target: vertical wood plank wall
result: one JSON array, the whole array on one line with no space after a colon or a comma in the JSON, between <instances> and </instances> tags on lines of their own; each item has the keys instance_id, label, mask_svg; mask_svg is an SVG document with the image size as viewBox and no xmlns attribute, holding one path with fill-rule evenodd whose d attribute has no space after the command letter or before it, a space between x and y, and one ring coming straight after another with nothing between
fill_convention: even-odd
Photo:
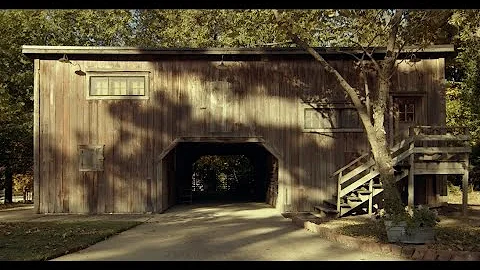
<instances>
[{"instance_id":1,"label":"vertical wood plank wall","mask_svg":"<svg viewBox=\"0 0 480 270\"><path fill-rule=\"evenodd\" d=\"M345 153L363 153L369 149L364 133L304 133L301 124L300 95L325 95L331 100L343 100L343 91L331 77L315 62L307 60L224 62L229 68L225 70L216 69L219 62L200 60L125 61L75 61L84 69L119 69L150 72L149 100L86 100L85 76L74 74L75 66L52 60L39 60L38 87L39 134L37 165L39 180L35 182L35 202L39 212L100 213L161 212L169 202L168 192L174 188L168 186L165 177L172 172L159 170L159 154L179 136L262 136L281 156L278 171L278 192L277 207L281 208L284 203L291 204L292 210L311 210L313 206L336 194L336 179L330 179L330 174L347 162ZM429 123L438 124L445 123L444 91L442 87L444 59L422 60L415 68L405 63L401 64L393 86L400 91L426 91L426 109ZM78 167L78 154L77 147L81 144L104 145L104 172L79 172ZM361 88L364 84L359 81L351 62L330 61L353 86ZM225 95L215 98L215 107L211 102L212 95ZM213 93L212 87L222 87L221 91ZM290 197L286 202L285 191ZM376 85L370 85L371 92Z\"/></svg>"}]
</instances>

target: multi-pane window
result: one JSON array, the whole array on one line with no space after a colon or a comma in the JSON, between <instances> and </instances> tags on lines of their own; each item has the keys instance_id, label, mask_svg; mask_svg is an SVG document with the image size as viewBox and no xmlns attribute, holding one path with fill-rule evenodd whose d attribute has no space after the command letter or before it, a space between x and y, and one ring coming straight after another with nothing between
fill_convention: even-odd
<instances>
[{"instance_id":1,"label":"multi-pane window","mask_svg":"<svg viewBox=\"0 0 480 270\"><path fill-rule=\"evenodd\" d=\"M92 99L123 99L148 98L147 94L148 88L148 72L92 72L87 74L87 83L88 87L87 94L87 98Z\"/></svg>"},{"instance_id":2,"label":"multi-pane window","mask_svg":"<svg viewBox=\"0 0 480 270\"><path fill-rule=\"evenodd\" d=\"M362 126L356 109L352 108L304 108L304 124L303 128L306 130L329 131L362 131Z\"/></svg>"},{"instance_id":3,"label":"multi-pane window","mask_svg":"<svg viewBox=\"0 0 480 270\"><path fill-rule=\"evenodd\" d=\"M414 122L415 120L415 99L411 98L395 98L394 102L398 121L403 122Z\"/></svg>"}]
</instances>

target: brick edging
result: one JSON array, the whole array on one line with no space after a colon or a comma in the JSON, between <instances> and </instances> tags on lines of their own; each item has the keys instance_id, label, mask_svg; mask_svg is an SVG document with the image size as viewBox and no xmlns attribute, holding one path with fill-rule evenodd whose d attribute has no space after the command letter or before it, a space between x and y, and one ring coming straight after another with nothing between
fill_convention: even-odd
<instances>
[{"instance_id":1,"label":"brick edging","mask_svg":"<svg viewBox=\"0 0 480 270\"><path fill-rule=\"evenodd\" d=\"M480 261L480 252L460 251L453 251L429 249L424 246L407 245L403 246L387 243L379 243L340 234L336 233L334 230L322 227L312 222L294 216L291 218L292 223L309 231L317 233L322 237L332 241L336 241L354 249L358 249L369 252L380 253L387 253L392 255L414 260L439 261Z\"/></svg>"}]
</instances>

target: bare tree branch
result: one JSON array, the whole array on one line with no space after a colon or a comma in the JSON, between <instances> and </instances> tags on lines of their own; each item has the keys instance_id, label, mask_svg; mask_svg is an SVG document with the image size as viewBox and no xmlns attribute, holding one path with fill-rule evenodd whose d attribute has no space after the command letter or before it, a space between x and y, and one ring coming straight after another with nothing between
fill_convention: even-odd
<instances>
[{"instance_id":1,"label":"bare tree branch","mask_svg":"<svg viewBox=\"0 0 480 270\"><path fill-rule=\"evenodd\" d=\"M364 47L359 43L354 41L354 43L361 47L365 54L370 58L374 65L376 69L380 76L382 76L381 72L381 68L377 61L374 59L372 53L368 52L366 48Z\"/></svg>"},{"instance_id":2,"label":"bare tree branch","mask_svg":"<svg viewBox=\"0 0 480 270\"><path fill-rule=\"evenodd\" d=\"M343 51L339 49L337 49L334 51L341 53L352 56L354 58L358 61L359 61L359 62L363 60L355 55L355 54Z\"/></svg>"},{"instance_id":3,"label":"bare tree branch","mask_svg":"<svg viewBox=\"0 0 480 270\"><path fill-rule=\"evenodd\" d=\"M298 45L304 49L308 52L319 62L320 62L327 72L331 73L336 79L340 85L347 93L350 97L355 107L364 126L367 131L367 136L372 136L370 130L373 130L373 125L370 120L367 113L366 108L362 103L356 89L349 84L338 71L329 64L322 56L299 37L292 33L291 29L285 26L285 22L283 22L281 16L277 10L273 10L273 12L279 25L286 30L291 39ZM372 144L372 148L376 148L376 141L372 137L368 141Z\"/></svg>"}]
</instances>

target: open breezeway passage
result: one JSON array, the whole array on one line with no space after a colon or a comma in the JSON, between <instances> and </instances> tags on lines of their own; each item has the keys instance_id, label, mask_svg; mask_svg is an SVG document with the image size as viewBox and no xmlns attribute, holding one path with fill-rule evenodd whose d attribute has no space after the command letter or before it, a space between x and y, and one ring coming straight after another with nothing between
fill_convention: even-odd
<instances>
[{"instance_id":1,"label":"open breezeway passage","mask_svg":"<svg viewBox=\"0 0 480 270\"><path fill-rule=\"evenodd\" d=\"M92 260L230 260L389 260L402 260L401 258L382 254L367 253L363 251L349 249L338 243L326 240L315 234L294 226L290 220L283 217L278 211L267 204L263 203L249 202L251 203L176 205L162 214L154 214L147 222L113 237L78 252L60 257L54 260L71 260L75 261Z\"/></svg>"}]
</instances>

